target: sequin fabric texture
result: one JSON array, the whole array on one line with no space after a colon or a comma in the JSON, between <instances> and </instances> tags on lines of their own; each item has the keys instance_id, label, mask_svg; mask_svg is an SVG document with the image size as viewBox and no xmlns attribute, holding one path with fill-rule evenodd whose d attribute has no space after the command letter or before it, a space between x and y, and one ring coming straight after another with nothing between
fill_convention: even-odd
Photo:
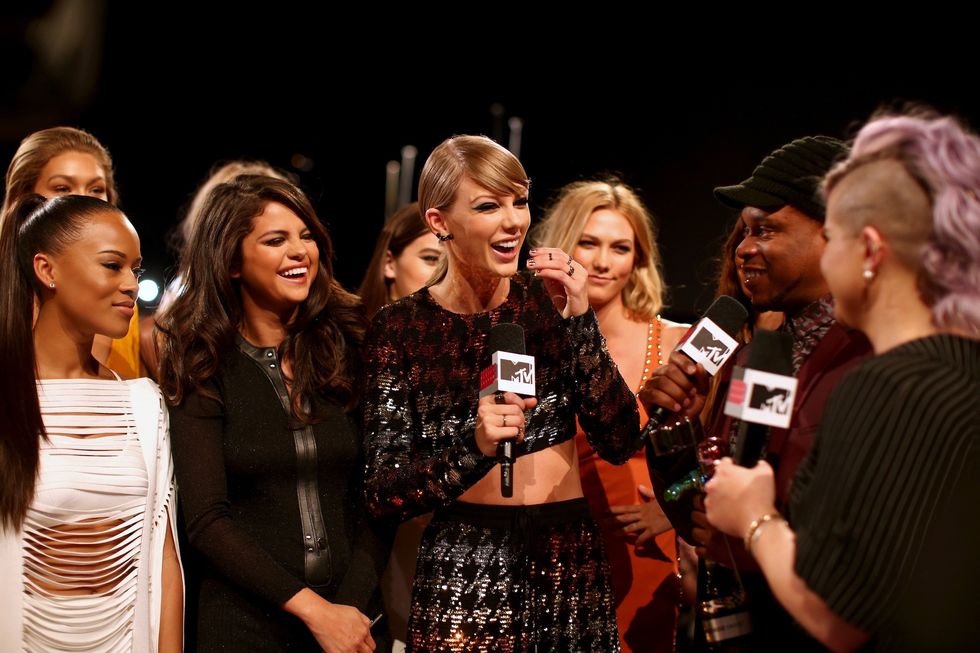
<instances>
[{"instance_id":1,"label":"sequin fabric texture","mask_svg":"<svg viewBox=\"0 0 980 653\"><path fill-rule=\"evenodd\" d=\"M625 463L639 444L639 421L635 399L609 356L593 312L562 320L539 280L523 274L513 278L508 299L492 312L470 315L455 314L438 306L426 289L381 310L375 318L367 340L368 387L365 404L365 435L367 442L366 496L368 508L377 516L396 516L403 519L448 506L493 467L496 459L482 455L474 440L480 370L490 362L485 343L491 326L511 321L524 327L527 353L535 357L538 406L528 412L525 440L514 448L518 457L574 438L577 415L590 444L603 457L615 463ZM410 626L415 632L437 631L438 646L416 646L414 650L482 650L475 633L501 630L500 620L507 611L523 610L528 593L507 597L511 584L526 584L527 560L508 565L499 573L488 569L488 560L512 560L517 550L503 529L468 526L486 531L467 540L464 527L442 528L434 521L423 539L415 586L436 581L449 565L461 571L455 575L470 581L453 589L456 605L472 604L471 595L491 591L467 627L451 633L445 629L447 620L427 610L424 595L413 595L413 618L425 613L431 621L414 620ZM562 543L579 543L561 554L568 574L577 574L577 566L594 565L601 590L610 582L601 545L590 543L599 536L590 518L590 531L573 520L557 527ZM574 585L562 588L564 600L588 611L589 594ZM499 641L492 650L535 650L510 640L511 648ZM561 649L538 643L538 650L577 650L573 638ZM583 560L578 553L596 550L597 559ZM425 565L438 550L441 564ZM611 605L607 608L615 637L615 623ZM545 566L558 566L549 552ZM459 647L445 637L459 637ZM533 630L533 623L521 627Z\"/></svg>"},{"instance_id":2,"label":"sequin fabric texture","mask_svg":"<svg viewBox=\"0 0 980 653\"><path fill-rule=\"evenodd\" d=\"M591 516L585 498L530 506L489 506L458 503L436 513L423 538L417 565L409 627L409 642L412 652L447 651L479 651L507 653L546 651L620 651L611 578L599 530Z\"/></svg>"}]
</instances>

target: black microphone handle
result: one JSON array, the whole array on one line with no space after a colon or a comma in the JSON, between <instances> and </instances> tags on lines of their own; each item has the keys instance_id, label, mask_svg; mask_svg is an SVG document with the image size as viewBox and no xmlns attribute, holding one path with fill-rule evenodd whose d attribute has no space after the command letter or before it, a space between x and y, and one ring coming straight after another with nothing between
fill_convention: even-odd
<instances>
[{"instance_id":1,"label":"black microphone handle","mask_svg":"<svg viewBox=\"0 0 980 653\"><path fill-rule=\"evenodd\" d=\"M498 452L500 460L501 474L501 493L503 497L508 498L513 497L513 441L508 439L503 441L498 444Z\"/></svg>"},{"instance_id":2,"label":"black microphone handle","mask_svg":"<svg viewBox=\"0 0 980 653\"><path fill-rule=\"evenodd\" d=\"M762 452L769 439L769 426L762 424L743 421L740 424L732 456L735 463L740 466L751 468L762 458Z\"/></svg>"}]
</instances>

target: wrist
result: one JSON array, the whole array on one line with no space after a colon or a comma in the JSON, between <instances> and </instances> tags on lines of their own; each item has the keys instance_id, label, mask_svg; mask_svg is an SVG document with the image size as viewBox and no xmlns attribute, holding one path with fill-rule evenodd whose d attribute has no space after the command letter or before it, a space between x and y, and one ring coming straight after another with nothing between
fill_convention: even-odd
<instances>
[{"instance_id":1,"label":"wrist","mask_svg":"<svg viewBox=\"0 0 980 653\"><path fill-rule=\"evenodd\" d=\"M303 588L287 601L283 606L284 610L297 617L305 623L307 623L311 620L318 610L330 605L330 603L308 588Z\"/></svg>"},{"instance_id":2,"label":"wrist","mask_svg":"<svg viewBox=\"0 0 980 653\"><path fill-rule=\"evenodd\" d=\"M786 524L786 520L776 510L772 510L765 513L750 523L745 533L743 540L746 551L753 556L753 549L768 526L782 522Z\"/></svg>"}]
</instances>

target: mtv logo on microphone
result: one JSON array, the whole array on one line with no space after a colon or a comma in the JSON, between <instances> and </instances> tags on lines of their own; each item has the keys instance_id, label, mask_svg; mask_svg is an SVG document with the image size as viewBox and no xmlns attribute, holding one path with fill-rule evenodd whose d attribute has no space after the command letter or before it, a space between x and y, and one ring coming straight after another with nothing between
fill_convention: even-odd
<instances>
[{"instance_id":1,"label":"mtv logo on microphone","mask_svg":"<svg viewBox=\"0 0 980 653\"><path fill-rule=\"evenodd\" d=\"M684 353L696 363L700 363L710 375L715 375L737 348L738 344L736 340L730 336L710 319L704 318L697 323L693 330L685 339L679 351Z\"/></svg>"},{"instance_id":2,"label":"mtv logo on microphone","mask_svg":"<svg viewBox=\"0 0 980 653\"><path fill-rule=\"evenodd\" d=\"M512 392L525 396L535 396L535 366L534 357L510 352L499 351L493 353L491 358L492 364L481 373L481 384L480 397L497 392Z\"/></svg>"},{"instance_id":3,"label":"mtv logo on microphone","mask_svg":"<svg viewBox=\"0 0 980 653\"><path fill-rule=\"evenodd\" d=\"M795 399L798 383L795 377L780 375L749 368L736 367L734 371L725 405L725 414L749 422L781 428L788 428L791 420L793 405Z\"/></svg>"}]
</instances>

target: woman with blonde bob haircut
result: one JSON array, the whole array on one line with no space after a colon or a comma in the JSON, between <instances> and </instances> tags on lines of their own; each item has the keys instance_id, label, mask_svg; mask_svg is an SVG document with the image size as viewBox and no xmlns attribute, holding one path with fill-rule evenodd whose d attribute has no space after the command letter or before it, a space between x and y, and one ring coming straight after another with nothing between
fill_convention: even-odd
<instances>
[{"instance_id":1,"label":"woman with blonde bob haircut","mask_svg":"<svg viewBox=\"0 0 980 653\"><path fill-rule=\"evenodd\" d=\"M568 250L588 271L587 294L613 359L630 387L640 389L652 370L663 363L663 352L672 350L688 327L667 322L658 315L663 305L664 284L661 275L653 218L634 190L617 179L574 182L564 187L534 234L536 243ZM599 520L611 565L622 650L672 651L678 590L674 562L676 558L676 536L654 497L643 451L637 452L625 466L612 465L598 457L580 429L576 439L582 483L593 513Z\"/></svg>"},{"instance_id":2,"label":"woman with blonde bob haircut","mask_svg":"<svg viewBox=\"0 0 980 653\"><path fill-rule=\"evenodd\" d=\"M423 534L415 576L407 642L410 651L619 650L610 577L601 536L582 493L574 442L577 419L597 452L615 462L624 463L634 451L639 431L636 402L607 352L586 292L586 268L563 250L553 247L532 249L527 264L531 272L518 273L518 256L530 224L527 174L513 155L486 137L460 136L445 140L432 152L420 176L420 207L429 226L446 246L445 269L425 288L378 311L367 338L368 381L364 420L368 455L366 487L368 507L375 515L407 519L433 510L433 518ZM490 364L489 332L498 324L522 327L527 354L534 357L535 398L510 393L481 393L480 372ZM513 440L514 458L511 490L498 469L498 444Z\"/></svg>"}]
</instances>

